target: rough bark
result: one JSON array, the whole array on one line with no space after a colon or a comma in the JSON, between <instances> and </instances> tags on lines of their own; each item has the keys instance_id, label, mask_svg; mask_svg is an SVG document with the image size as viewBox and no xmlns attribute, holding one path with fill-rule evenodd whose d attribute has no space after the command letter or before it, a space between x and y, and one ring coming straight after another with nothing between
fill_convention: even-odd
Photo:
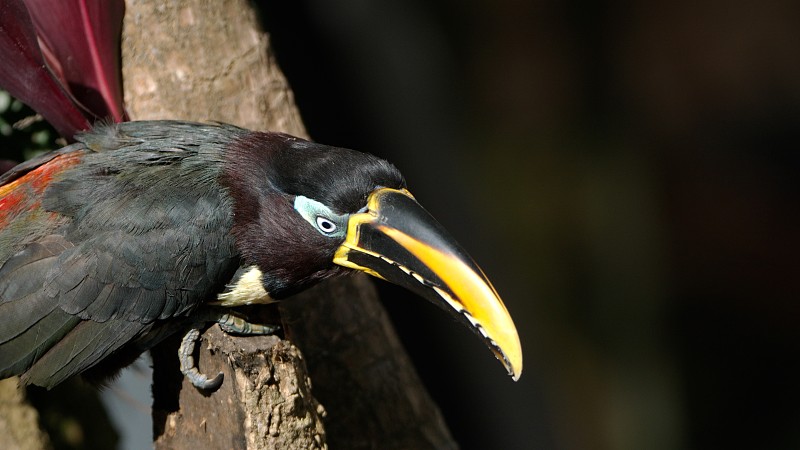
<instances>
[{"instance_id":1,"label":"rough bark","mask_svg":"<svg viewBox=\"0 0 800 450\"><path fill-rule=\"evenodd\" d=\"M325 423L328 444L334 449L457 449L437 406L430 398L397 336L370 280L363 274L350 279L327 282L281 304L281 312L288 339L303 350L314 385L314 393L328 411Z\"/></svg>"},{"instance_id":2,"label":"rough bark","mask_svg":"<svg viewBox=\"0 0 800 450\"><path fill-rule=\"evenodd\" d=\"M2 437L2 446L7 449L30 450L39 450L51 448L46 435L39 427L38 413L25 399L24 388L20 386L18 377L0 380L0 437Z\"/></svg>"},{"instance_id":3,"label":"rough bark","mask_svg":"<svg viewBox=\"0 0 800 450\"><path fill-rule=\"evenodd\" d=\"M268 36L261 31L255 12L249 2L244 0L229 0L210 2L183 0L164 2L149 0L127 0L122 43L123 74L126 106L132 119L180 119L206 121L224 121L250 129L282 131L299 136L306 134L287 82L277 66L269 47Z\"/></svg>"},{"instance_id":4,"label":"rough bark","mask_svg":"<svg viewBox=\"0 0 800 450\"><path fill-rule=\"evenodd\" d=\"M154 428L157 448L276 448L280 449L325 447L342 448L455 448L453 442L437 408L421 384L369 282L360 277L330 282L284 302L280 308L286 340L277 337L247 338L227 336L214 326L203 334L198 367L212 377L221 369L226 375L221 390L206 396L175 375L177 347L173 339L154 351ZM218 120L254 129L269 129L304 136L305 132L286 81L278 69L251 5L243 0L212 2L185 0L164 3L145 0L128 0L122 48L126 103L132 119L163 119ZM322 399L324 409L314 397Z\"/></svg>"},{"instance_id":5,"label":"rough bark","mask_svg":"<svg viewBox=\"0 0 800 450\"><path fill-rule=\"evenodd\" d=\"M156 447L168 449L312 449L325 448L325 432L321 420L326 412L312 395L310 382L300 351L288 341L272 336L233 338L214 325L204 335L205 346L200 369L212 375L223 372L226 378L218 391L204 395L195 389L188 380L176 374L174 346L158 356L157 362L160 366L154 377L158 405L154 409L154 424L157 428Z\"/></svg>"}]
</instances>

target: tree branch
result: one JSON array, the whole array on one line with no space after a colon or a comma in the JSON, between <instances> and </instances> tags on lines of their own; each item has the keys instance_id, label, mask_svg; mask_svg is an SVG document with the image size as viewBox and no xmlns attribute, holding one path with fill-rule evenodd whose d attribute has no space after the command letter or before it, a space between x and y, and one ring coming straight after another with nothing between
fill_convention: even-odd
<instances>
[{"instance_id":1,"label":"tree branch","mask_svg":"<svg viewBox=\"0 0 800 450\"><path fill-rule=\"evenodd\" d=\"M232 337L220 332L215 325L204 334L199 359L200 370L212 376L220 369L226 374L221 390L206 396L177 375L177 343L167 342L154 351L154 424L157 448L315 448L330 445L335 448L456 448L437 408L421 384L369 282L360 276L331 282L281 303L280 312L288 341L273 337ZM254 129L267 129L305 136L290 89L271 56L267 37L261 30L250 4L243 0L212 2L185 0L165 3L143 0L129 0L123 35L123 66L126 102L132 119L162 119L219 120ZM313 394L323 401L324 409L313 396L308 372L313 380Z\"/></svg>"}]
</instances>

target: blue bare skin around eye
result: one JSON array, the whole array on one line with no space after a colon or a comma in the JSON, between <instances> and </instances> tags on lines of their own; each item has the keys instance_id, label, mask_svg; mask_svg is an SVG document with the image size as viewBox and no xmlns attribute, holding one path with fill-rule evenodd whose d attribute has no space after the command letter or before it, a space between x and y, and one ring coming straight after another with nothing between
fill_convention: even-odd
<instances>
[{"instance_id":1,"label":"blue bare skin around eye","mask_svg":"<svg viewBox=\"0 0 800 450\"><path fill-rule=\"evenodd\" d=\"M343 237L346 229L347 216L334 214L331 210L321 203L309 198L302 196L296 196L294 203L294 207L307 221L324 235L334 237ZM319 217L329 220L338 228L333 232L327 233L321 230L316 222Z\"/></svg>"}]
</instances>

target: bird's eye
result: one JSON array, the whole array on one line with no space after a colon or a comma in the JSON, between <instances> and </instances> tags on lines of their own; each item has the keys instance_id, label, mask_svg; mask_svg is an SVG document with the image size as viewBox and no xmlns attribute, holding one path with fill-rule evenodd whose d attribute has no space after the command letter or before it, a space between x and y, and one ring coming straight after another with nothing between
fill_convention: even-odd
<instances>
[{"instance_id":1,"label":"bird's eye","mask_svg":"<svg viewBox=\"0 0 800 450\"><path fill-rule=\"evenodd\" d=\"M344 238L348 219L346 215L339 215L333 212L330 208L315 200L302 196L296 196L294 202L294 208L304 219L320 233L329 238Z\"/></svg>"},{"instance_id":2,"label":"bird's eye","mask_svg":"<svg viewBox=\"0 0 800 450\"><path fill-rule=\"evenodd\" d=\"M330 234L336 231L337 227L335 223L328 219L319 215L316 219L317 228L321 231L326 234Z\"/></svg>"}]
</instances>

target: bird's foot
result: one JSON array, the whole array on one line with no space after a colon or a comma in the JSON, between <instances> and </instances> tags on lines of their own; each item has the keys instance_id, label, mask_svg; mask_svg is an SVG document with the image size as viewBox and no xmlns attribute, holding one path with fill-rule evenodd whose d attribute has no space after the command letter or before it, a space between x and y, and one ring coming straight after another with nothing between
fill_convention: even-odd
<instances>
[{"instance_id":1,"label":"bird's foot","mask_svg":"<svg viewBox=\"0 0 800 450\"><path fill-rule=\"evenodd\" d=\"M217 390L221 385L225 375L221 372L211 380L197 369L193 355L196 343L200 334L200 325L196 325L183 336L179 350L180 370L196 388L203 390ZM242 335L269 335L275 333L280 327L276 325L271 325L251 323L243 316L237 313L219 313L209 312L209 319L217 322L222 330L229 334Z\"/></svg>"},{"instance_id":2,"label":"bird's foot","mask_svg":"<svg viewBox=\"0 0 800 450\"><path fill-rule=\"evenodd\" d=\"M199 371L195 365L193 354L195 346L200 334L200 328L192 328L183 336L179 350L180 370L196 388L203 390L217 390L221 385L225 375L221 372L215 377L209 380L207 376Z\"/></svg>"},{"instance_id":3,"label":"bird's foot","mask_svg":"<svg viewBox=\"0 0 800 450\"><path fill-rule=\"evenodd\" d=\"M253 323L249 322L246 318L237 314L227 313L219 316L217 322L222 330L229 334L244 335L270 335L275 333L280 327L276 325L270 325Z\"/></svg>"}]
</instances>

